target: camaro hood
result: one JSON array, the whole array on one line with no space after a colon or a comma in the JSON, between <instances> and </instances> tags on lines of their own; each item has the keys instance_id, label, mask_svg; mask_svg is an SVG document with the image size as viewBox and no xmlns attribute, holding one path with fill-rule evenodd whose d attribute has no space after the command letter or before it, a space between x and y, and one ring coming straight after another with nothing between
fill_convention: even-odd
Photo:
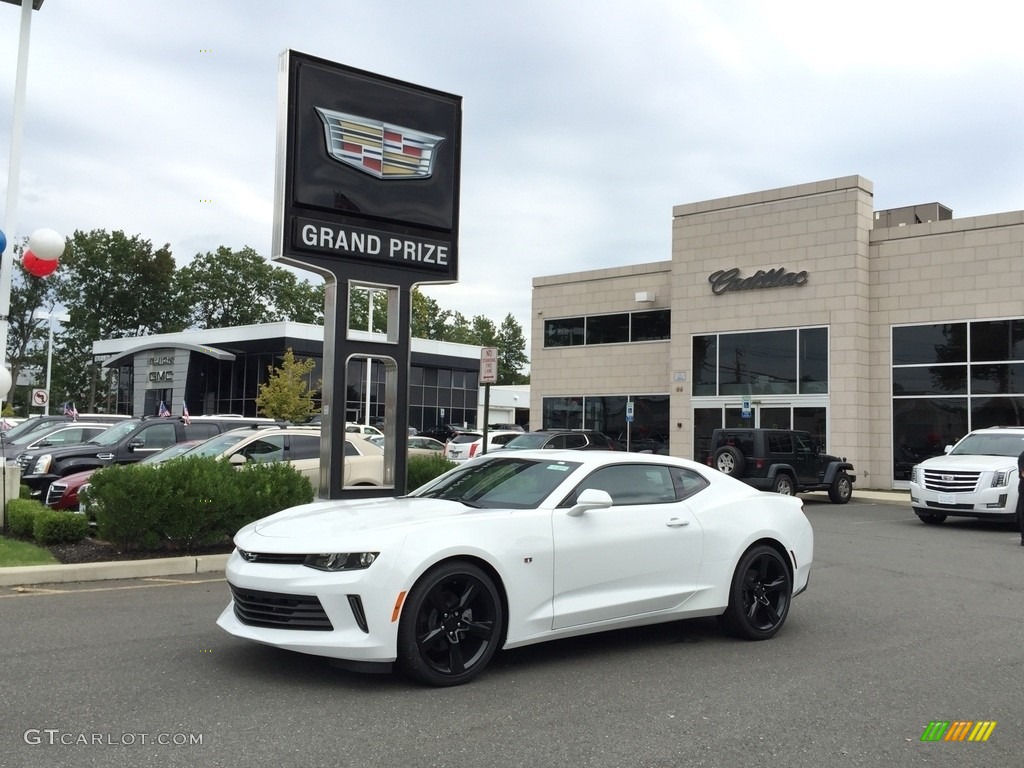
<instances>
[{"instance_id":1,"label":"camaro hood","mask_svg":"<svg viewBox=\"0 0 1024 768\"><path fill-rule=\"evenodd\" d=\"M296 541L324 543L336 536L350 537L354 534L407 528L429 520L434 520L481 512L458 502L427 498L375 499L319 502L288 509L258 521L240 531L235 540L247 538L246 534L264 539L266 544ZM494 510L484 510L492 514Z\"/></svg>"}]
</instances>

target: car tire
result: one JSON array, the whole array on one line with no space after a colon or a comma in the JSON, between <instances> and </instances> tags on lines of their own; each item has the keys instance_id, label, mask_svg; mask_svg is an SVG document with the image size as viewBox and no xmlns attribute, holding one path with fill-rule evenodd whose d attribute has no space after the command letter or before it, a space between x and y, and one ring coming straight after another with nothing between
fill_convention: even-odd
<instances>
[{"instance_id":1,"label":"car tire","mask_svg":"<svg viewBox=\"0 0 1024 768\"><path fill-rule=\"evenodd\" d=\"M736 448L732 446L724 446L716 451L713 463L714 467L724 474L738 477L742 475L745 467L745 462L743 454Z\"/></svg>"},{"instance_id":2,"label":"car tire","mask_svg":"<svg viewBox=\"0 0 1024 768\"><path fill-rule=\"evenodd\" d=\"M924 512L915 510L915 513L924 524L935 525L942 524L946 519L948 515L929 512Z\"/></svg>"},{"instance_id":3,"label":"car tire","mask_svg":"<svg viewBox=\"0 0 1024 768\"><path fill-rule=\"evenodd\" d=\"M840 472L836 476L830 486L828 492L829 498L832 503L839 504L844 504L850 501L852 494L852 482L848 474L844 472Z\"/></svg>"},{"instance_id":4,"label":"car tire","mask_svg":"<svg viewBox=\"0 0 1024 768\"><path fill-rule=\"evenodd\" d=\"M783 473L779 473L775 478L772 485L772 492L784 495L791 496L795 495L795 487L792 479L790 475Z\"/></svg>"},{"instance_id":5,"label":"car tire","mask_svg":"<svg viewBox=\"0 0 1024 768\"><path fill-rule=\"evenodd\" d=\"M441 687L460 685L470 681L484 669L503 641L505 625L504 608L500 594L493 581L481 568L464 561L451 561L436 566L421 577L410 591L403 607L398 632L398 665L408 675L425 684Z\"/></svg>"},{"instance_id":6,"label":"car tire","mask_svg":"<svg viewBox=\"0 0 1024 768\"><path fill-rule=\"evenodd\" d=\"M749 549L741 558L732 579L727 610L718 619L728 634L742 639L765 640L774 636L783 625L787 616L792 596L792 579L787 563L775 549L765 544Z\"/></svg>"}]
</instances>

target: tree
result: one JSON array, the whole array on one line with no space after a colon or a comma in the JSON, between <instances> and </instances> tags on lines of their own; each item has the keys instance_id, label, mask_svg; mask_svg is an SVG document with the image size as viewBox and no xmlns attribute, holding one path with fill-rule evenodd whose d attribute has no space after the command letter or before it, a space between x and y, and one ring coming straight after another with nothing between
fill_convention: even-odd
<instances>
[{"instance_id":1,"label":"tree","mask_svg":"<svg viewBox=\"0 0 1024 768\"><path fill-rule=\"evenodd\" d=\"M61 344L54 352L53 390L62 392L64 398L81 403L89 402L89 409L94 410L96 399L105 396L105 388L92 357L92 342L98 339L120 338L178 331L186 327L183 309L176 303L172 286L176 266L168 245L154 251L150 241L118 231L94 230L88 233L77 231L69 238L57 273L56 298L66 309L71 318L60 338Z\"/></svg>"},{"instance_id":2,"label":"tree","mask_svg":"<svg viewBox=\"0 0 1024 768\"><path fill-rule=\"evenodd\" d=\"M506 315L497 333L498 361L498 384L512 385L528 383L529 376L521 372L530 363L526 353L525 338L521 327L511 313Z\"/></svg>"},{"instance_id":3,"label":"tree","mask_svg":"<svg viewBox=\"0 0 1024 768\"><path fill-rule=\"evenodd\" d=\"M222 328L290 320L300 322L323 323L324 286L315 287L307 281L301 281L290 271L273 265L248 246L236 252L222 245L213 253L198 254L191 263L179 270L177 296L181 306L187 307L188 325L197 328Z\"/></svg>"},{"instance_id":4,"label":"tree","mask_svg":"<svg viewBox=\"0 0 1024 768\"><path fill-rule=\"evenodd\" d=\"M413 338L440 340L446 340L446 322L451 313L441 309L436 300L425 295L417 288L412 291L412 305L411 332Z\"/></svg>"},{"instance_id":5,"label":"tree","mask_svg":"<svg viewBox=\"0 0 1024 768\"><path fill-rule=\"evenodd\" d=\"M315 410L311 392L308 386L308 376L316 366L313 359L296 360L292 348L287 348L280 367L268 366L270 375L268 381L260 387L256 399L257 413L272 418L298 423L304 422Z\"/></svg>"},{"instance_id":6,"label":"tree","mask_svg":"<svg viewBox=\"0 0 1024 768\"><path fill-rule=\"evenodd\" d=\"M15 246L13 250L15 265L12 271L12 281L10 299L9 326L6 355L13 383L10 392L5 399L9 403L16 402L17 382L22 372L28 368L43 368L46 362L49 325L48 321L38 319L39 315L53 312L56 299L56 281L53 277L41 278L31 275L21 265L20 256L25 246ZM26 396L25 401L26 410L28 405Z\"/></svg>"}]
</instances>

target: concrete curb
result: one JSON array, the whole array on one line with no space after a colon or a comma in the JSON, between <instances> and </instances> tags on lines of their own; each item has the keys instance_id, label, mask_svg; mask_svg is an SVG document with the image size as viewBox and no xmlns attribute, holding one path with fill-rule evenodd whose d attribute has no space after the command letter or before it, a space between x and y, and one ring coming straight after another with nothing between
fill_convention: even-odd
<instances>
[{"instance_id":1,"label":"concrete curb","mask_svg":"<svg viewBox=\"0 0 1024 768\"><path fill-rule=\"evenodd\" d=\"M74 564L27 566L0 568L0 586L6 587L53 583L62 583L154 577L223 572L229 555L214 555L192 556L129 561Z\"/></svg>"}]
</instances>

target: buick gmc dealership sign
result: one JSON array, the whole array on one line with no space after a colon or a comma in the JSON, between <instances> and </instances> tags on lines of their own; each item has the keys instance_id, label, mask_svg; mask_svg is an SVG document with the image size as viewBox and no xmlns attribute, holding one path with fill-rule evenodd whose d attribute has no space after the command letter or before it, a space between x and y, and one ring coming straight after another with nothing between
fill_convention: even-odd
<instances>
[{"instance_id":1,"label":"buick gmc dealership sign","mask_svg":"<svg viewBox=\"0 0 1024 768\"><path fill-rule=\"evenodd\" d=\"M456 282L461 134L461 97L398 81L289 50L281 57L282 101L278 142L277 198L273 258L338 274L337 262L368 264L410 275L414 283Z\"/></svg>"}]
</instances>

